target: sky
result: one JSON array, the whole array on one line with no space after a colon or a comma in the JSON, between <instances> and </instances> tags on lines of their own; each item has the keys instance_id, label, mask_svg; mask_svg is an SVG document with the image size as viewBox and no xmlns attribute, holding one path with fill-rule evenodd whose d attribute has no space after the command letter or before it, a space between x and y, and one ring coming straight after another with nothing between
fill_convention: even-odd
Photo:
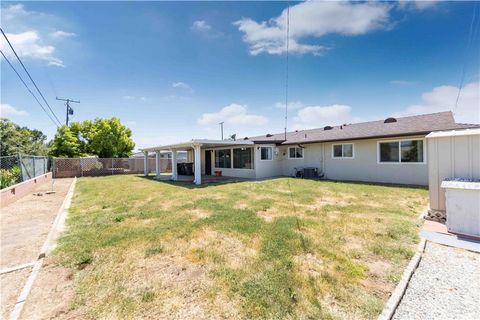
<instances>
[{"instance_id":1,"label":"sky","mask_svg":"<svg viewBox=\"0 0 480 320\"><path fill-rule=\"evenodd\" d=\"M224 122L225 137L235 133L239 137L282 132L284 127L287 57L287 7L289 7L288 102L288 130L295 130L427 113L452 110L458 122L480 123L479 65L480 43L480 3L474 2L214 2L1 2L1 26L60 121L65 122L65 106L55 96L80 100L80 104L71 104L75 111L70 121L79 121L101 117L117 117L132 130L136 148L160 145L198 138L220 139L220 122ZM57 128L28 92L2 57L1 68L1 115L21 125L42 130L51 139ZM18 71L23 71L3 37L0 48Z\"/></svg>"}]
</instances>

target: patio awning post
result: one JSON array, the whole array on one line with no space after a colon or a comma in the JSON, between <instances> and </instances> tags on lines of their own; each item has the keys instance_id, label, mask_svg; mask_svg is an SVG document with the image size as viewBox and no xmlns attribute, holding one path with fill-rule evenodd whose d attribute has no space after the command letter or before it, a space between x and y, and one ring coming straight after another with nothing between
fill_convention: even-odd
<instances>
[{"instance_id":1,"label":"patio awning post","mask_svg":"<svg viewBox=\"0 0 480 320\"><path fill-rule=\"evenodd\" d=\"M149 171L148 164L148 153L146 150L144 153L144 175L147 176L148 176Z\"/></svg>"},{"instance_id":2,"label":"patio awning post","mask_svg":"<svg viewBox=\"0 0 480 320\"><path fill-rule=\"evenodd\" d=\"M160 159L161 159L160 154L161 156L160 151L156 151L156 177L159 178L160 178L161 174L161 170Z\"/></svg>"},{"instance_id":3,"label":"patio awning post","mask_svg":"<svg viewBox=\"0 0 480 320\"><path fill-rule=\"evenodd\" d=\"M194 182L196 185L200 185L201 183L201 149L200 145L194 145L194 178L195 176Z\"/></svg>"},{"instance_id":4,"label":"patio awning post","mask_svg":"<svg viewBox=\"0 0 480 320\"><path fill-rule=\"evenodd\" d=\"M172 179L173 181L177 181L178 177L177 168L177 152L178 151L174 150L172 152Z\"/></svg>"}]
</instances>

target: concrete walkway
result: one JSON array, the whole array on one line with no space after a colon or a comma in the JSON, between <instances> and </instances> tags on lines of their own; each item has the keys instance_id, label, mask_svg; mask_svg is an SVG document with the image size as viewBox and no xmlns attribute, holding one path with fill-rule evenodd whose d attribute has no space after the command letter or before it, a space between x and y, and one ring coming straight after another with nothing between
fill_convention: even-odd
<instances>
[{"instance_id":1,"label":"concrete walkway","mask_svg":"<svg viewBox=\"0 0 480 320\"><path fill-rule=\"evenodd\" d=\"M52 194L45 194L44 192L52 190L52 184L47 183L38 187L34 192L44 194L41 196L30 194L6 206L1 208L0 243L0 267L1 271L0 278L1 293L0 297L1 319L7 319L28 277L46 239L57 214L74 179L56 179L53 188L56 192Z\"/></svg>"},{"instance_id":2,"label":"concrete walkway","mask_svg":"<svg viewBox=\"0 0 480 320\"><path fill-rule=\"evenodd\" d=\"M442 319L449 320L458 319L467 320L480 318L480 254L475 252L443 245L428 241L420 263L409 283L405 294L395 312L393 319Z\"/></svg>"}]
</instances>

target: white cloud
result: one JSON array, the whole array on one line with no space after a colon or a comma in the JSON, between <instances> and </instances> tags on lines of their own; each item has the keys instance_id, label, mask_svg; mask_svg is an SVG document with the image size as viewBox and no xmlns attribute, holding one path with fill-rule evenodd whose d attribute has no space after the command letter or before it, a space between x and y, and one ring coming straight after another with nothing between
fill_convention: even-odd
<instances>
[{"instance_id":1,"label":"white cloud","mask_svg":"<svg viewBox=\"0 0 480 320\"><path fill-rule=\"evenodd\" d=\"M188 90L187 91L193 92L193 90L189 84L184 82L176 82L172 83L172 85L173 88Z\"/></svg>"},{"instance_id":2,"label":"white cloud","mask_svg":"<svg viewBox=\"0 0 480 320\"><path fill-rule=\"evenodd\" d=\"M227 124L235 125L250 126L257 126L266 124L269 120L265 117L260 115L248 114L246 105L231 104L221 109L219 112L211 113L204 113L197 121L198 124L203 125L215 125L223 121Z\"/></svg>"},{"instance_id":3,"label":"white cloud","mask_svg":"<svg viewBox=\"0 0 480 320\"><path fill-rule=\"evenodd\" d=\"M78 35L76 34L71 32L67 32L60 30L58 30L50 34L51 37L57 39L63 38L74 37Z\"/></svg>"},{"instance_id":4,"label":"white cloud","mask_svg":"<svg viewBox=\"0 0 480 320\"><path fill-rule=\"evenodd\" d=\"M20 16L24 16L28 14L28 12L24 10L24 5L22 4L13 4L15 5L3 6L1 8L1 17L4 23L5 22L11 20L16 17Z\"/></svg>"},{"instance_id":5,"label":"white cloud","mask_svg":"<svg viewBox=\"0 0 480 320\"><path fill-rule=\"evenodd\" d=\"M208 31L212 29L212 27L204 20L196 20L198 21L194 21L191 27L192 30L199 31Z\"/></svg>"},{"instance_id":6,"label":"white cloud","mask_svg":"<svg viewBox=\"0 0 480 320\"><path fill-rule=\"evenodd\" d=\"M49 65L53 66L64 67L64 63L58 56L57 51L57 47L47 41L56 41L56 46L60 40L68 36L73 36L74 34L58 30L57 25L63 25L66 23L56 16L34 11L27 11L22 3L13 5L3 5L0 11L1 19L4 24L9 26L6 34L16 51L21 58L44 61ZM0 42L0 49L9 57L14 57L13 53L4 38ZM52 29L57 31L52 33Z\"/></svg>"},{"instance_id":7,"label":"white cloud","mask_svg":"<svg viewBox=\"0 0 480 320\"><path fill-rule=\"evenodd\" d=\"M127 100L135 100L146 101L147 99L148 98L141 96L143 97L139 97L128 95L126 95L122 97L122 99Z\"/></svg>"},{"instance_id":8,"label":"white cloud","mask_svg":"<svg viewBox=\"0 0 480 320\"><path fill-rule=\"evenodd\" d=\"M17 109L9 104L6 104L0 103L0 115L1 117L12 116L27 116L28 114L26 111Z\"/></svg>"},{"instance_id":9,"label":"white cloud","mask_svg":"<svg viewBox=\"0 0 480 320\"><path fill-rule=\"evenodd\" d=\"M427 1L423 1L409 0L407 1L398 1L398 8L401 9L409 9L418 10L420 11L425 10L431 8L439 3L439 1L431 1L433 0Z\"/></svg>"},{"instance_id":10,"label":"white cloud","mask_svg":"<svg viewBox=\"0 0 480 320\"><path fill-rule=\"evenodd\" d=\"M391 84L399 86L411 86L416 84L417 83L413 81L403 80L391 80L390 83Z\"/></svg>"},{"instance_id":11,"label":"white cloud","mask_svg":"<svg viewBox=\"0 0 480 320\"><path fill-rule=\"evenodd\" d=\"M429 113L432 113L444 111L455 111L455 115L455 121L462 123L480 123L480 82L473 82L464 86L458 101L458 106L455 110L455 104L458 93L458 87L449 85L446 85L433 88L431 91L423 93L421 97L422 101L418 104L409 106L403 111L394 113L393 116L397 117Z\"/></svg>"},{"instance_id":12,"label":"white cloud","mask_svg":"<svg viewBox=\"0 0 480 320\"><path fill-rule=\"evenodd\" d=\"M335 105L321 106L308 106L298 111L296 117L294 117L294 129L302 129L317 128L329 125L339 125L341 124L354 122L357 120L351 115L352 107L345 105L333 104Z\"/></svg>"},{"instance_id":13,"label":"white cloud","mask_svg":"<svg viewBox=\"0 0 480 320\"><path fill-rule=\"evenodd\" d=\"M307 1L290 7L290 31L289 48L290 52L300 54L310 53L316 55L321 54L326 48L322 45L299 42L306 38L313 37L318 38L328 34L335 33L352 36L365 34L371 31L385 27L389 19L390 5L383 3L364 2L360 3L354 3L339 1ZM283 54L286 49L286 21L287 11L285 8L280 16L267 21L257 22L249 18L243 18L233 23L243 34L243 39L250 47L250 54L257 55L262 53L275 54Z\"/></svg>"},{"instance_id":14,"label":"white cloud","mask_svg":"<svg viewBox=\"0 0 480 320\"><path fill-rule=\"evenodd\" d=\"M12 45L20 57L42 60L47 61L49 65L64 67L63 61L53 55L56 49L56 47L49 45L42 45L38 31L32 30L16 34L6 33L6 34ZM7 42L5 40L0 43L0 48L8 57L14 57L13 53L9 47Z\"/></svg>"},{"instance_id":15,"label":"white cloud","mask_svg":"<svg viewBox=\"0 0 480 320\"><path fill-rule=\"evenodd\" d=\"M305 104L300 101L290 101L292 102L288 102L288 108L289 110L293 110L300 109L305 107ZM285 103L279 102L278 101L275 105L275 107L281 109L285 109Z\"/></svg>"}]
</instances>

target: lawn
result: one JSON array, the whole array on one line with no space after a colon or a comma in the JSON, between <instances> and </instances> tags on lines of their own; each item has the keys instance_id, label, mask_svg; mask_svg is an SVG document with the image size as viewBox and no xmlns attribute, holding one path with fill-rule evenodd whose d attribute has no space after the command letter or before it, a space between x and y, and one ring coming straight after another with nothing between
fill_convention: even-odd
<instances>
[{"instance_id":1,"label":"lawn","mask_svg":"<svg viewBox=\"0 0 480 320\"><path fill-rule=\"evenodd\" d=\"M73 270L74 296L71 308L91 318L264 319L371 319L377 317L400 277L418 242L419 212L427 205L427 191L423 189L283 178L257 182L244 182L194 187L190 184L159 182L139 176L113 176L79 179L67 222L68 230L61 239L55 254L59 264Z\"/></svg>"}]
</instances>

